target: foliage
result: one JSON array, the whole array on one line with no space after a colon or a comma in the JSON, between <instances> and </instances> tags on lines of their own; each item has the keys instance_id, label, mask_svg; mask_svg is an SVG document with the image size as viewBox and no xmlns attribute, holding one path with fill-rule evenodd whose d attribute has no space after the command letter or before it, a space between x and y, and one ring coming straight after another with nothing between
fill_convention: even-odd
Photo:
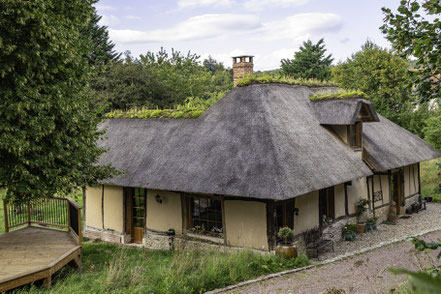
<instances>
[{"instance_id":1,"label":"foliage","mask_svg":"<svg viewBox=\"0 0 441 294\"><path fill-rule=\"evenodd\" d=\"M389 119L401 125L407 122L415 107L411 104L412 98L406 89L404 84L409 77L408 70L408 62L397 55L387 50L380 47L368 40L362 47L361 50L355 53L345 61L332 68L332 80L341 87L347 89L359 89L364 92L370 97L373 105L377 112ZM408 117L401 119L401 113L409 110Z\"/></svg>"},{"instance_id":2,"label":"foliage","mask_svg":"<svg viewBox=\"0 0 441 294\"><path fill-rule=\"evenodd\" d=\"M295 77L296 78L325 80L329 79L331 73L330 66L333 60L332 55L325 56L326 49L325 48L324 39L321 39L314 45L311 40L304 41L299 51L294 53L294 59L281 59L281 67L283 74Z\"/></svg>"},{"instance_id":3,"label":"foliage","mask_svg":"<svg viewBox=\"0 0 441 294\"><path fill-rule=\"evenodd\" d=\"M334 84L328 81L324 81L315 79L294 78L277 74L261 74L257 75L247 75L238 80L237 85L239 87L245 86L253 84L268 84L273 83L278 84L301 85L311 87L316 87L335 86Z\"/></svg>"},{"instance_id":4,"label":"foliage","mask_svg":"<svg viewBox=\"0 0 441 294\"><path fill-rule=\"evenodd\" d=\"M196 118L200 116L205 110L195 109L180 110L176 109L150 109L142 108L140 109L131 109L127 111L123 111L117 110L110 112L106 114L106 118L141 118L145 119L152 118L172 118L176 119L187 118Z\"/></svg>"},{"instance_id":5,"label":"foliage","mask_svg":"<svg viewBox=\"0 0 441 294\"><path fill-rule=\"evenodd\" d=\"M423 271L415 272L403 269L391 268L390 271L395 274L407 274L411 283L413 288L417 294L419 293L423 294L440 293L441 291L441 276L438 268L430 269L426 272ZM435 250L441 246L441 240L438 240L438 242L426 242L422 240L412 236L411 241L415 245L415 249L420 251L431 250ZM438 259L441 258L441 250L437 256Z\"/></svg>"},{"instance_id":6,"label":"foliage","mask_svg":"<svg viewBox=\"0 0 441 294\"><path fill-rule=\"evenodd\" d=\"M400 125L415 134L422 138L424 138L425 135L423 131L426 126L428 119L437 114L431 110L428 103L423 102L416 105L412 103L408 103L404 110L400 113L399 117L400 121Z\"/></svg>"},{"instance_id":7,"label":"foliage","mask_svg":"<svg viewBox=\"0 0 441 294\"><path fill-rule=\"evenodd\" d=\"M441 170L437 168L441 164L441 160L432 160L430 161L422 162L420 166L421 180L421 193L423 197L428 196L433 196L433 201L437 202L441 202L441 190L438 188L438 184L441 183Z\"/></svg>"},{"instance_id":8,"label":"foliage","mask_svg":"<svg viewBox=\"0 0 441 294\"><path fill-rule=\"evenodd\" d=\"M250 250L243 250L235 252L227 252L215 249L204 251L189 249L171 251L128 248L124 249L111 244L97 243L84 243L83 248L83 264L82 271L71 270L63 272L60 278L54 282L51 288L46 291L36 287L24 288L16 293L135 293L168 293L172 294L185 293L202 293L270 273L309 265L308 259L303 255L291 260L287 260L282 257L257 253Z\"/></svg>"},{"instance_id":9,"label":"foliage","mask_svg":"<svg viewBox=\"0 0 441 294\"><path fill-rule=\"evenodd\" d=\"M441 111L439 110L438 110L435 115L432 116L425 121L426 125L424 129L423 130L424 135L424 139L431 144L431 145L439 150L441 150Z\"/></svg>"},{"instance_id":10,"label":"foliage","mask_svg":"<svg viewBox=\"0 0 441 294\"><path fill-rule=\"evenodd\" d=\"M395 14L390 8L383 8L385 24L381 28L387 39L391 42L393 46L403 57L407 58L412 57L416 58L416 67L412 74L409 87L414 87L417 96L421 97L421 101L429 101L434 98L438 100L441 96L441 40L440 36L441 32L441 22L438 17L441 13L441 2L438 0L426 0L422 1L412 0L402 0Z\"/></svg>"},{"instance_id":11,"label":"foliage","mask_svg":"<svg viewBox=\"0 0 441 294\"><path fill-rule=\"evenodd\" d=\"M346 225L342 227L342 233L351 232L357 232L357 228L359 228L354 224L346 224Z\"/></svg>"},{"instance_id":12,"label":"foliage","mask_svg":"<svg viewBox=\"0 0 441 294\"><path fill-rule=\"evenodd\" d=\"M349 99L356 98L369 99L369 98L364 92L358 91L341 90L336 92L328 93L320 91L310 97L310 101L315 101L327 99Z\"/></svg>"},{"instance_id":13,"label":"foliage","mask_svg":"<svg viewBox=\"0 0 441 294\"><path fill-rule=\"evenodd\" d=\"M108 110L125 110L133 108L172 108L176 105L184 103L190 97L198 98L202 100L208 100L230 90L233 85L231 73L225 69L219 64L212 60L204 66L199 64L199 56L189 53L185 55L172 49L171 54L162 49L158 53L148 52L136 59L127 54L124 60L111 62L94 75L90 84L91 89L98 105Z\"/></svg>"},{"instance_id":14,"label":"foliage","mask_svg":"<svg viewBox=\"0 0 441 294\"><path fill-rule=\"evenodd\" d=\"M356 215L358 216L362 215L366 210L367 212L367 205L368 205L372 202L368 199L360 199L356 204Z\"/></svg>"},{"instance_id":15,"label":"foliage","mask_svg":"<svg viewBox=\"0 0 441 294\"><path fill-rule=\"evenodd\" d=\"M88 25L82 28L81 35L87 40L91 42L91 50L87 57L89 65L95 66L98 65L106 64L111 61L119 60L121 53L115 52L114 47L115 45L109 40L109 36L108 31L106 26L101 26L98 24L102 17L103 16L98 15L96 10L94 7L92 16L89 21Z\"/></svg>"},{"instance_id":16,"label":"foliage","mask_svg":"<svg viewBox=\"0 0 441 294\"><path fill-rule=\"evenodd\" d=\"M369 224L375 224L377 222L378 218L379 217L374 216L376 217L367 218L366 223Z\"/></svg>"},{"instance_id":17,"label":"foliage","mask_svg":"<svg viewBox=\"0 0 441 294\"><path fill-rule=\"evenodd\" d=\"M91 99L85 90L89 69L86 57L91 50L89 44L80 33L93 15L92 0L86 1L81 0L63 1L46 0L38 1L17 1L7 0L0 2L0 77L0 163L0 187L7 187L7 199L18 201L29 201L33 199L69 192L72 188L93 185L99 179L107 178L114 170L108 166L101 167L94 164L104 150L97 147L95 142L103 134L97 130L98 118L92 106Z\"/></svg>"},{"instance_id":18,"label":"foliage","mask_svg":"<svg viewBox=\"0 0 441 294\"><path fill-rule=\"evenodd\" d=\"M291 241L294 235L294 233L292 229L286 226L280 228L277 234L279 238L279 239L283 239L285 245L289 243L288 239L289 240Z\"/></svg>"}]
</instances>

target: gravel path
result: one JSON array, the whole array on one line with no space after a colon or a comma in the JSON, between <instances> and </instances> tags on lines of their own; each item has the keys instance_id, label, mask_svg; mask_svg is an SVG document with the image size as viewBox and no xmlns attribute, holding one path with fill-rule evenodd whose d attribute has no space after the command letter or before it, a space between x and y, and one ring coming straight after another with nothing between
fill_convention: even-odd
<instances>
[{"instance_id":1,"label":"gravel path","mask_svg":"<svg viewBox=\"0 0 441 294\"><path fill-rule=\"evenodd\" d=\"M414 270L427 267L437 262L435 258L438 250L429 254L416 251L410 242L404 241L384 246L361 254L352 256L295 274L290 274L233 290L227 293L322 293L332 288L342 289L347 293L390 293L407 278L402 275L393 275L386 269L390 267L399 267ZM408 219L400 219L397 225L380 225L377 232L365 234L355 242L336 242L336 253L330 253L325 256L328 260L336 258L377 245L382 242L388 242L430 230L438 230L419 237L427 241L441 238L441 204L428 203L427 210L413 215Z\"/></svg>"}]
</instances>

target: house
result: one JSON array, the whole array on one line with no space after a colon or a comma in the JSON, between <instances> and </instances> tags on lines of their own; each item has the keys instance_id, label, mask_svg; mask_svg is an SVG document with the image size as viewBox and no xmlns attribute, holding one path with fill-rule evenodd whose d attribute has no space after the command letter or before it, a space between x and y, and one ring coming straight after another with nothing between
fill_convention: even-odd
<instances>
[{"instance_id":1,"label":"house","mask_svg":"<svg viewBox=\"0 0 441 294\"><path fill-rule=\"evenodd\" d=\"M279 227L288 226L298 235L311 227L324 226L327 220L349 219L354 216L356 202L360 199L372 199L369 209L373 215L385 219L391 205L395 204L399 213L403 214L406 207L418 200L420 192L419 162L441 157L441 153L416 136L376 113L371 103L363 98L309 100L318 91L337 91L337 87L310 87L299 85L271 84L254 84L235 88L196 119L109 119L100 126L108 132L99 144L108 150L101 158L101 163L110 163L125 174L104 181L100 187L87 187L85 194L85 236L118 243L141 243L150 248L168 248L170 240L168 234L175 232L174 242L190 240L272 251L277 241L276 233ZM248 63L248 70L253 60L242 57L235 64Z\"/></svg>"}]
</instances>

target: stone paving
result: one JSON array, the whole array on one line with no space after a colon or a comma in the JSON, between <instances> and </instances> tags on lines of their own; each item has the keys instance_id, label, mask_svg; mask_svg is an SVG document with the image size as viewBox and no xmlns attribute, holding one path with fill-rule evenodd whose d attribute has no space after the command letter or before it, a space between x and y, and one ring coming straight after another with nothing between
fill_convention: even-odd
<instances>
[{"instance_id":1,"label":"stone paving","mask_svg":"<svg viewBox=\"0 0 441 294\"><path fill-rule=\"evenodd\" d=\"M414 270L428 267L437 262L435 257L438 250L429 254L416 251L411 243L407 241L400 241L359 254L355 254L377 246L404 239L409 236L431 231L419 237L426 240L435 240L441 237L441 204L433 203L427 203L427 210L414 214L409 219L399 219L397 225L380 224L374 233L365 233L356 241L352 242L338 241L335 247L335 252L324 254L320 258L323 265L300 272L279 277L231 290L225 293L323 293L332 288L345 290L345 293L390 293L397 289L398 285L404 282L407 277L400 275L394 275L387 270L390 267L399 267Z\"/></svg>"}]
</instances>

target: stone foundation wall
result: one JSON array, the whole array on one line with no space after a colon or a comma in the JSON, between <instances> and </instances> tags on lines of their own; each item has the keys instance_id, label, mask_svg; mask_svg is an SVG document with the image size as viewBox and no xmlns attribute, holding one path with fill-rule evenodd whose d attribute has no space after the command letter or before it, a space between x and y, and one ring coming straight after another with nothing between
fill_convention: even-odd
<instances>
[{"instance_id":1,"label":"stone foundation wall","mask_svg":"<svg viewBox=\"0 0 441 294\"><path fill-rule=\"evenodd\" d=\"M408 208L412 204L416 202L418 202L419 198L419 194L417 194L413 195L413 196L406 199L405 200L405 208Z\"/></svg>"},{"instance_id":2,"label":"stone foundation wall","mask_svg":"<svg viewBox=\"0 0 441 294\"><path fill-rule=\"evenodd\" d=\"M375 208L375 216L379 218L378 219L377 223L380 223L387 220L389 211L389 205L386 205L386 206L379 208Z\"/></svg>"},{"instance_id":3,"label":"stone foundation wall","mask_svg":"<svg viewBox=\"0 0 441 294\"><path fill-rule=\"evenodd\" d=\"M83 236L90 239L97 240L101 240L106 242L115 243L124 243L125 239L123 234L122 233L111 230L102 229L96 228L90 226L86 226L85 230L83 232Z\"/></svg>"}]
</instances>

